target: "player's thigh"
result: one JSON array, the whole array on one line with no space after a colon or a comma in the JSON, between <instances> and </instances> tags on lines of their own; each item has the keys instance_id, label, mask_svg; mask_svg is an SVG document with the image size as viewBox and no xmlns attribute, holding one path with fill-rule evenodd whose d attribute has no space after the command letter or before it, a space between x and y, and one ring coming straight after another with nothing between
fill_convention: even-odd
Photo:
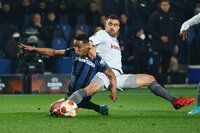
<instances>
[{"instance_id":1,"label":"player's thigh","mask_svg":"<svg viewBox=\"0 0 200 133\"><path fill-rule=\"evenodd\" d=\"M108 88L109 84L110 84L110 80L109 79L104 73L98 72L92 80L91 82L94 82L92 81L97 82L100 84L100 91L102 88L102 90L106 88Z\"/></svg>"},{"instance_id":2,"label":"player's thigh","mask_svg":"<svg viewBox=\"0 0 200 133\"><path fill-rule=\"evenodd\" d=\"M99 91L100 88L103 87L103 81L101 79L97 78L93 80L92 80L88 86L83 89L86 91L87 96L90 96L94 94Z\"/></svg>"},{"instance_id":3,"label":"player's thigh","mask_svg":"<svg viewBox=\"0 0 200 133\"><path fill-rule=\"evenodd\" d=\"M152 75L146 74L136 74L136 81L137 87L146 86L147 86L153 82L155 81L155 79Z\"/></svg>"},{"instance_id":4,"label":"player's thigh","mask_svg":"<svg viewBox=\"0 0 200 133\"><path fill-rule=\"evenodd\" d=\"M136 75L132 74L124 74L116 76L117 82L117 88L136 88L137 87L136 80Z\"/></svg>"}]
</instances>

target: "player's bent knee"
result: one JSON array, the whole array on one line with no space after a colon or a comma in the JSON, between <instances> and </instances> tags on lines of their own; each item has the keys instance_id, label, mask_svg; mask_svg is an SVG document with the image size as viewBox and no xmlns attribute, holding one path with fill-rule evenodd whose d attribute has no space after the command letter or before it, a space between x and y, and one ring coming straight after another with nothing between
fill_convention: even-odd
<instances>
[{"instance_id":1,"label":"player's bent knee","mask_svg":"<svg viewBox=\"0 0 200 133\"><path fill-rule=\"evenodd\" d=\"M155 81L155 80L154 76L147 74L138 74L137 77L137 85L140 86L146 86L147 84L147 86L151 84L151 83Z\"/></svg>"},{"instance_id":2,"label":"player's bent knee","mask_svg":"<svg viewBox=\"0 0 200 133\"><path fill-rule=\"evenodd\" d=\"M90 96L94 94L99 91L100 87L100 84L97 82L93 82L91 83L85 88L84 89L86 92L87 96Z\"/></svg>"},{"instance_id":3,"label":"player's bent knee","mask_svg":"<svg viewBox=\"0 0 200 133\"><path fill-rule=\"evenodd\" d=\"M155 81L155 80L154 76L150 75L147 76L149 76L148 79L149 83L151 83Z\"/></svg>"}]
</instances>

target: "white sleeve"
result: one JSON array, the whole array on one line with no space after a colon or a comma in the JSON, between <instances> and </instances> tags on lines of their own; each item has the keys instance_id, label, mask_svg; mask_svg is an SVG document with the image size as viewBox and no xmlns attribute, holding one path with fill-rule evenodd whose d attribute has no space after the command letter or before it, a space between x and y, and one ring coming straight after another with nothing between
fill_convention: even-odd
<instances>
[{"instance_id":1,"label":"white sleeve","mask_svg":"<svg viewBox=\"0 0 200 133\"><path fill-rule=\"evenodd\" d=\"M200 13L199 13L190 19L184 22L181 27L180 31L186 30L185 31L189 29L189 27L195 25L195 24L199 24L200 22Z\"/></svg>"},{"instance_id":2,"label":"white sleeve","mask_svg":"<svg viewBox=\"0 0 200 133\"><path fill-rule=\"evenodd\" d=\"M103 32L102 31L98 31L98 32L91 36L89 39L90 40L94 43L92 44L96 46L102 43L103 41L104 43L103 36Z\"/></svg>"}]
</instances>

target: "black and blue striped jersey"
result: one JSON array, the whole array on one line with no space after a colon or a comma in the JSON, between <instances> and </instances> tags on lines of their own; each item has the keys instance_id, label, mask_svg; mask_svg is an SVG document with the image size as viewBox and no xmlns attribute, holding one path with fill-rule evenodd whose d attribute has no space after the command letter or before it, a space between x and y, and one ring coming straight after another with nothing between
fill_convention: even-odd
<instances>
[{"instance_id":1,"label":"black and blue striped jersey","mask_svg":"<svg viewBox=\"0 0 200 133\"><path fill-rule=\"evenodd\" d=\"M75 91L85 87L88 85L96 74L98 72L105 72L105 70L109 67L101 57L100 57L97 53L96 58L93 59L88 57L89 56L82 55L84 56L80 56L76 54L74 48L69 48L65 50L66 55L70 56L68 55L70 54L72 58L72 73L71 77L70 86L69 87L70 91Z\"/></svg>"}]
</instances>

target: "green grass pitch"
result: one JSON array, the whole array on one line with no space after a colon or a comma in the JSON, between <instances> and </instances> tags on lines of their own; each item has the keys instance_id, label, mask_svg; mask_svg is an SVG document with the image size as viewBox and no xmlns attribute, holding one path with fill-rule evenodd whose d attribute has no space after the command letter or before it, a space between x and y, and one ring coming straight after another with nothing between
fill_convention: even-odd
<instances>
[{"instance_id":1,"label":"green grass pitch","mask_svg":"<svg viewBox=\"0 0 200 133\"><path fill-rule=\"evenodd\" d=\"M90 110L83 109L79 109L79 114L74 118L52 118L48 116L48 111L50 103L61 98L65 96L64 94L51 94L17 95L0 95L0 132L3 133L68 133L74 133L78 132L85 133L144 133L200 133L200 115L190 116L186 113L191 110L195 105L196 103L188 107L183 108L179 110L174 109L169 102L156 96L147 89L145 88L141 88L139 89L134 89L126 90L122 92L118 92L118 101L114 103L108 98L109 92L110 91L100 92L93 96L92 101L101 104L107 104L110 108L108 116L102 116L95 112ZM178 97L181 95L187 97L196 97L196 87L184 88L171 88L167 89L171 92L170 93Z\"/></svg>"}]
</instances>

